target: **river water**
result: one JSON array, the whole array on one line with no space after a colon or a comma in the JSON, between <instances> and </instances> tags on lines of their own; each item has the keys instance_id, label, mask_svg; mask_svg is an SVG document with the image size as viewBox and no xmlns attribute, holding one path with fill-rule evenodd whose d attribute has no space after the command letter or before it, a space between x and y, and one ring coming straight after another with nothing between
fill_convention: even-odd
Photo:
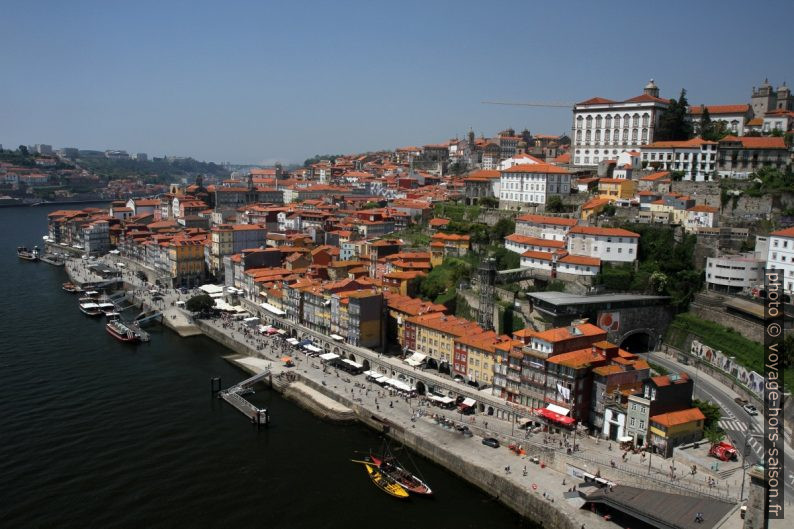
<instances>
[{"instance_id":1,"label":"river water","mask_svg":"<svg viewBox=\"0 0 794 529\"><path fill-rule=\"evenodd\" d=\"M220 358L229 351L205 337L182 339L168 330L151 327L151 343L134 346L117 342L104 331L102 320L92 320L78 311L76 298L60 289L66 273L47 264L22 262L15 255L16 246L40 244L47 227L46 215L57 207L0 208L0 338L0 525L3 529L44 527L63 528L253 527L284 528L445 528L536 527L432 462L412 456L437 495L432 499L395 500L373 487L361 466L349 462L381 443L376 433L360 425L340 425L324 422L263 387L249 399L271 411L272 424L259 432L229 405L210 396L210 377L222 376L224 388L248 376Z\"/></svg>"}]
</instances>

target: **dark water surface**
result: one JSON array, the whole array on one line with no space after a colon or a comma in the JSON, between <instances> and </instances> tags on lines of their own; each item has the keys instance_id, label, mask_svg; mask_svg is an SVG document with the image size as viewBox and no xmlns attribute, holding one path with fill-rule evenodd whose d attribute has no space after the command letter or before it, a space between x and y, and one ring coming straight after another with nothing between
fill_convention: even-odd
<instances>
[{"instance_id":1,"label":"dark water surface","mask_svg":"<svg viewBox=\"0 0 794 529\"><path fill-rule=\"evenodd\" d=\"M362 467L349 462L356 452L379 446L377 434L363 426L327 424L263 387L250 399L270 409L274 424L258 433L238 411L210 396L210 376L221 376L225 387L247 377L220 357L229 351L204 337L181 339L174 333L154 327L150 344L132 346L115 341L104 330L102 321L89 319L77 310L77 299L59 288L66 279L64 271L44 263L26 263L15 257L16 246L42 244L47 214L58 207L0 208L0 445L0 528L91 528L220 527L315 528L319 527L436 528L533 527L473 487L431 463L414 456L438 497L398 502L372 486Z\"/></svg>"}]
</instances>

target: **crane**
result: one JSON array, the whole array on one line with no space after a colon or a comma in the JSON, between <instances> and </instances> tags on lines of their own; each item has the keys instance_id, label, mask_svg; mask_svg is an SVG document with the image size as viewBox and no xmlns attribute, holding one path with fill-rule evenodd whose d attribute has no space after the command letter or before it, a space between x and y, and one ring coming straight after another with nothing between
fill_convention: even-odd
<instances>
[{"instance_id":1,"label":"crane","mask_svg":"<svg viewBox=\"0 0 794 529\"><path fill-rule=\"evenodd\" d=\"M482 104L496 105L515 106L543 107L554 108L564 108L571 109L574 105L574 103L562 102L511 102L489 101L481 101Z\"/></svg>"}]
</instances>

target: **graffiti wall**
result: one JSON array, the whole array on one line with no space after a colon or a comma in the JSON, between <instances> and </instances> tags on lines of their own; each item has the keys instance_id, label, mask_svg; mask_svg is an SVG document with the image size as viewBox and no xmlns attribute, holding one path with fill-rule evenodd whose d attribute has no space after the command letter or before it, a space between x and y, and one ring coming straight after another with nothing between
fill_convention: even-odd
<instances>
[{"instance_id":1,"label":"graffiti wall","mask_svg":"<svg viewBox=\"0 0 794 529\"><path fill-rule=\"evenodd\" d=\"M701 343L694 339L691 344L691 354L727 373L738 379L741 384L760 397L763 397L763 376L742 366L735 362L733 358L726 355L721 352Z\"/></svg>"}]
</instances>

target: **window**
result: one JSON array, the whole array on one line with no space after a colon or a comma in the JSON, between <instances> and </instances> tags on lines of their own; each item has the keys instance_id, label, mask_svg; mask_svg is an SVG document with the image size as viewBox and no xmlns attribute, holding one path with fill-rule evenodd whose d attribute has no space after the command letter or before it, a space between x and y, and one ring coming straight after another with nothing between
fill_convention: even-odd
<instances>
[{"instance_id":1,"label":"window","mask_svg":"<svg viewBox=\"0 0 794 529\"><path fill-rule=\"evenodd\" d=\"M634 427L635 425L635 418L633 417L631 418L630 419L630 426Z\"/></svg>"},{"instance_id":2,"label":"window","mask_svg":"<svg viewBox=\"0 0 794 529\"><path fill-rule=\"evenodd\" d=\"M639 422L640 428L643 429L645 428L645 422L644 420L640 420Z\"/></svg>"}]
</instances>

